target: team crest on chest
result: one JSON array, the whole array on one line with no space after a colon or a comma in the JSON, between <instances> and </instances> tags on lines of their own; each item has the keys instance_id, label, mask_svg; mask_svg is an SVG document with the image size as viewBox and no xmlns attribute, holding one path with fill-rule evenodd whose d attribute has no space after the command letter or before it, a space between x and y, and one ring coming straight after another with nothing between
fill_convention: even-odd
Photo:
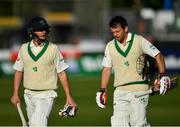
<instances>
[{"instance_id":1,"label":"team crest on chest","mask_svg":"<svg viewBox=\"0 0 180 127\"><path fill-rule=\"evenodd\" d=\"M34 67L31 69L35 72L39 71L37 69L37 68L38 67Z\"/></svg>"},{"instance_id":2,"label":"team crest on chest","mask_svg":"<svg viewBox=\"0 0 180 127\"><path fill-rule=\"evenodd\" d=\"M124 62L124 65L129 66L129 61L125 61L127 62Z\"/></svg>"}]
</instances>

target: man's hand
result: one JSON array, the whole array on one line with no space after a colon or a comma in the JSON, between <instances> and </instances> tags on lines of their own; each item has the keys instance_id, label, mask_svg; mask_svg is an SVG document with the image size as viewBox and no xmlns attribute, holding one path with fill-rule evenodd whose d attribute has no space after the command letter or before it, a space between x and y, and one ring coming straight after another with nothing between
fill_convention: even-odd
<instances>
[{"instance_id":1,"label":"man's hand","mask_svg":"<svg viewBox=\"0 0 180 127\"><path fill-rule=\"evenodd\" d=\"M11 98L11 103L16 107L17 107L17 103L20 103L20 99L18 95L13 95Z\"/></svg>"},{"instance_id":2,"label":"man's hand","mask_svg":"<svg viewBox=\"0 0 180 127\"><path fill-rule=\"evenodd\" d=\"M171 86L171 81L169 77L167 76L162 76L160 79L160 90L159 91L161 95L164 95L168 90Z\"/></svg>"},{"instance_id":3,"label":"man's hand","mask_svg":"<svg viewBox=\"0 0 180 127\"><path fill-rule=\"evenodd\" d=\"M104 89L100 90L100 91L96 93L96 101L97 105L101 108L105 108L106 106L107 100L107 96L105 90L106 89Z\"/></svg>"},{"instance_id":4,"label":"man's hand","mask_svg":"<svg viewBox=\"0 0 180 127\"><path fill-rule=\"evenodd\" d=\"M69 116L70 117L75 117L77 109L76 107L68 105L66 105L66 107L65 105L63 109L60 109L59 114L60 116L65 117Z\"/></svg>"}]
</instances>

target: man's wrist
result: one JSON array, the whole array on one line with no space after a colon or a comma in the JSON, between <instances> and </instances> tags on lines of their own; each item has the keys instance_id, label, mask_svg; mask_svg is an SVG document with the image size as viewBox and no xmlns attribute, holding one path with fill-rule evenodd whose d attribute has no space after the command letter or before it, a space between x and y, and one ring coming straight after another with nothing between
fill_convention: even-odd
<instances>
[{"instance_id":1,"label":"man's wrist","mask_svg":"<svg viewBox=\"0 0 180 127\"><path fill-rule=\"evenodd\" d=\"M160 80L163 76L167 76L166 75L165 71L164 73L159 73L158 77L159 77Z\"/></svg>"},{"instance_id":2,"label":"man's wrist","mask_svg":"<svg viewBox=\"0 0 180 127\"><path fill-rule=\"evenodd\" d=\"M13 94L13 96L19 96L19 92L18 91L14 91Z\"/></svg>"},{"instance_id":3,"label":"man's wrist","mask_svg":"<svg viewBox=\"0 0 180 127\"><path fill-rule=\"evenodd\" d=\"M100 92L106 92L106 88L100 88Z\"/></svg>"}]
</instances>

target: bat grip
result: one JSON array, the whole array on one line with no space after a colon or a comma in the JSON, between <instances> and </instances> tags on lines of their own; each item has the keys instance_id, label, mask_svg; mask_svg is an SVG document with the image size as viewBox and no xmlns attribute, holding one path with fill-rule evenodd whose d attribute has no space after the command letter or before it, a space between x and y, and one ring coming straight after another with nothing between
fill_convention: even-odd
<instances>
[{"instance_id":1,"label":"bat grip","mask_svg":"<svg viewBox=\"0 0 180 127\"><path fill-rule=\"evenodd\" d=\"M23 127L27 127L27 124L22 111L20 105L20 103L17 103L17 109L22 122L23 126Z\"/></svg>"}]
</instances>

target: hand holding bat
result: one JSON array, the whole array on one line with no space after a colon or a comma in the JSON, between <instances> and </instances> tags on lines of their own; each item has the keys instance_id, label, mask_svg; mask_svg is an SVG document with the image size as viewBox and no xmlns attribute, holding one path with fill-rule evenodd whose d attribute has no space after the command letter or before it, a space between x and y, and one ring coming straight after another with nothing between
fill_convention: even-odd
<instances>
[{"instance_id":1,"label":"hand holding bat","mask_svg":"<svg viewBox=\"0 0 180 127\"><path fill-rule=\"evenodd\" d=\"M167 80L162 79L161 83L159 79L156 79L153 84L153 86L151 86L149 90L143 93L136 95L135 96L136 98L150 94L153 95L159 92L160 94L164 95L168 90L173 89L177 86L177 77L173 77L175 78L171 78L170 81L171 82L170 85L165 85L167 86L164 85L160 86L163 81L165 82ZM166 90L163 90L163 86L164 88Z\"/></svg>"}]
</instances>

